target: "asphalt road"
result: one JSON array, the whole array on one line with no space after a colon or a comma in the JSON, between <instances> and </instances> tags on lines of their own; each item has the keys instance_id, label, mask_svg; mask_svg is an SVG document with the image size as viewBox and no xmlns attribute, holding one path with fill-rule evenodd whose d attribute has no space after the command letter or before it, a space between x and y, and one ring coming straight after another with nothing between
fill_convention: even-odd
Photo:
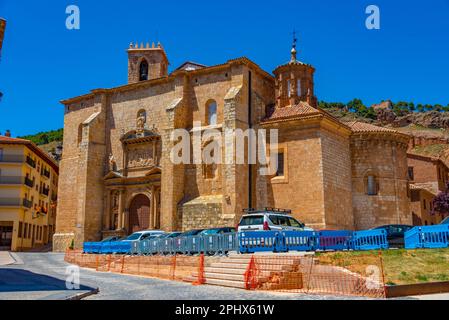
<instances>
[{"instance_id":1,"label":"asphalt road","mask_svg":"<svg viewBox=\"0 0 449 320\"><path fill-rule=\"evenodd\" d=\"M347 297L336 297L312 295L258 292L214 286L194 286L188 283L179 282L125 275L99 272L87 269L80 269L80 290L66 290L66 270L70 265L63 260L64 255L57 253L18 253L17 255L24 264L16 264L0 267L0 299L20 300L25 299L65 299L98 288L100 293L89 296L83 299L130 300L241 300L245 299L256 300L280 300L284 299L305 300L346 299L355 299Z\"/></svg>"}]
</instances>

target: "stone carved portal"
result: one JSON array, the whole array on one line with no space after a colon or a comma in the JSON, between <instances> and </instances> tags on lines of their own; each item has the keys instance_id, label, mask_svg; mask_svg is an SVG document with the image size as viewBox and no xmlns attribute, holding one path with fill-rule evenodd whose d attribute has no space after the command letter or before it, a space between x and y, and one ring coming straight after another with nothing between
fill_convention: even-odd
<instances>
[{"instance_id":1,"label":"stone carved portal","mask_svg":"<svg viewBox=\"0 0 449 320\"><path fill-rule=\"evenodd\" d=\"M150 223L150 213L151 203L149 198L146 195L140 194L135 196L131 202L129 209L129 232L131 233L144 230L149 229Z\"/></svg>"},{"instance_id":2,"label":"stone carved portal","mask_svg":"<svg viewBox=\"0 0 449 320\"><path fill-rule=\"evenodd\" d=\"M127 151L127 168L133 168L153 166L156 165L153 153L153 149L151 145L145 144L141 145L129 146Z\"/></svg>"}]
</instances>

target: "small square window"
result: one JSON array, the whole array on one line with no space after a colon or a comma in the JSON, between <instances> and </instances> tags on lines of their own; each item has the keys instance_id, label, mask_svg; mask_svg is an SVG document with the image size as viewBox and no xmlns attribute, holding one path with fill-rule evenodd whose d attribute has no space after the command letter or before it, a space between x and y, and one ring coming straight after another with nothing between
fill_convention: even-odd
<instances>
[{"instance_id":1,"label":"small square window","mask_svg":"<svg viewBox=\"0 0 449 320\"><path fill-rule=\"evenodd\" d=\"M278 152L277 155L277 165L276 176L284 176L285 172L285 171L284 152Z\"/></svg>"}]
</instances>

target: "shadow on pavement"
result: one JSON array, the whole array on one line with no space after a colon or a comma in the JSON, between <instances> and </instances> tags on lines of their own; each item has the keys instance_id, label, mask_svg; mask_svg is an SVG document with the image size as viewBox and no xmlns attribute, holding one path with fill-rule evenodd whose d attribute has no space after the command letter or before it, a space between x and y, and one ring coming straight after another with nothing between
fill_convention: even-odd
<instances>
[{"instance_id":1,"label":"shadow on pavement","mask_svg":"<svg viewBox=\"0 0 449 320\"><path fill-rule=\"evenodd\" d=\"M49 276L35 273L21 269L7 268L9 269L0 269L0 292L43 291L57 291L68 290L65 280L63 280ZM80 288L75 291L83 290L90 291L95 289L86 286L80 285Z\"/></svg>"}]
</instances>

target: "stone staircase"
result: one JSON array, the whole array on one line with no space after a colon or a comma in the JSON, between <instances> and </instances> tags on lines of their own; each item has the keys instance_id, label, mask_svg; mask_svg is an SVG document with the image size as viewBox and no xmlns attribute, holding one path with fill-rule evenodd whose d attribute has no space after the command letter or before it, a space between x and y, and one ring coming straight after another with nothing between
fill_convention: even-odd
<instances>
[{"instance_id":1,"label":"stone staircase","mask_svg":"<svg viewBox=\"0 0 449 320\"><path fill-rule=\"evenodd\" d=\"M240 255L232 253L227 257L219 258L218 262L213 262L208 265L206 263L204 270L205 284L245 289L244 275L252 256L250 255ZM195 282L198 278L198 273L194 272L191 276L185 278L184 281L189 282Z\"/></svg>"},{"instance_id":2,"label":"stone staircase","mask_svg":"<svg viewBox=\"0 0 449 320\"><path fill-rule=\"evenodd\" d=\"M228 257L221 258L216 262L212 262L209 264L205 264L204 270L205 284L245 289L245 274L253 255L246 255L230 253ZM298 257L283 259L281 263L274 265L270 265L269 270L259 270L258 276L259 282L265 290L269 290L302 288L302 270L297 270L300 263ZM198 280L198 273L195 272L190 276L183 279L187 282L194 282ZM256 255L257 259L263 259L264 255ZM268 254L266 256L272 258L272 255Z\"/></svg>"}]
</instances>

